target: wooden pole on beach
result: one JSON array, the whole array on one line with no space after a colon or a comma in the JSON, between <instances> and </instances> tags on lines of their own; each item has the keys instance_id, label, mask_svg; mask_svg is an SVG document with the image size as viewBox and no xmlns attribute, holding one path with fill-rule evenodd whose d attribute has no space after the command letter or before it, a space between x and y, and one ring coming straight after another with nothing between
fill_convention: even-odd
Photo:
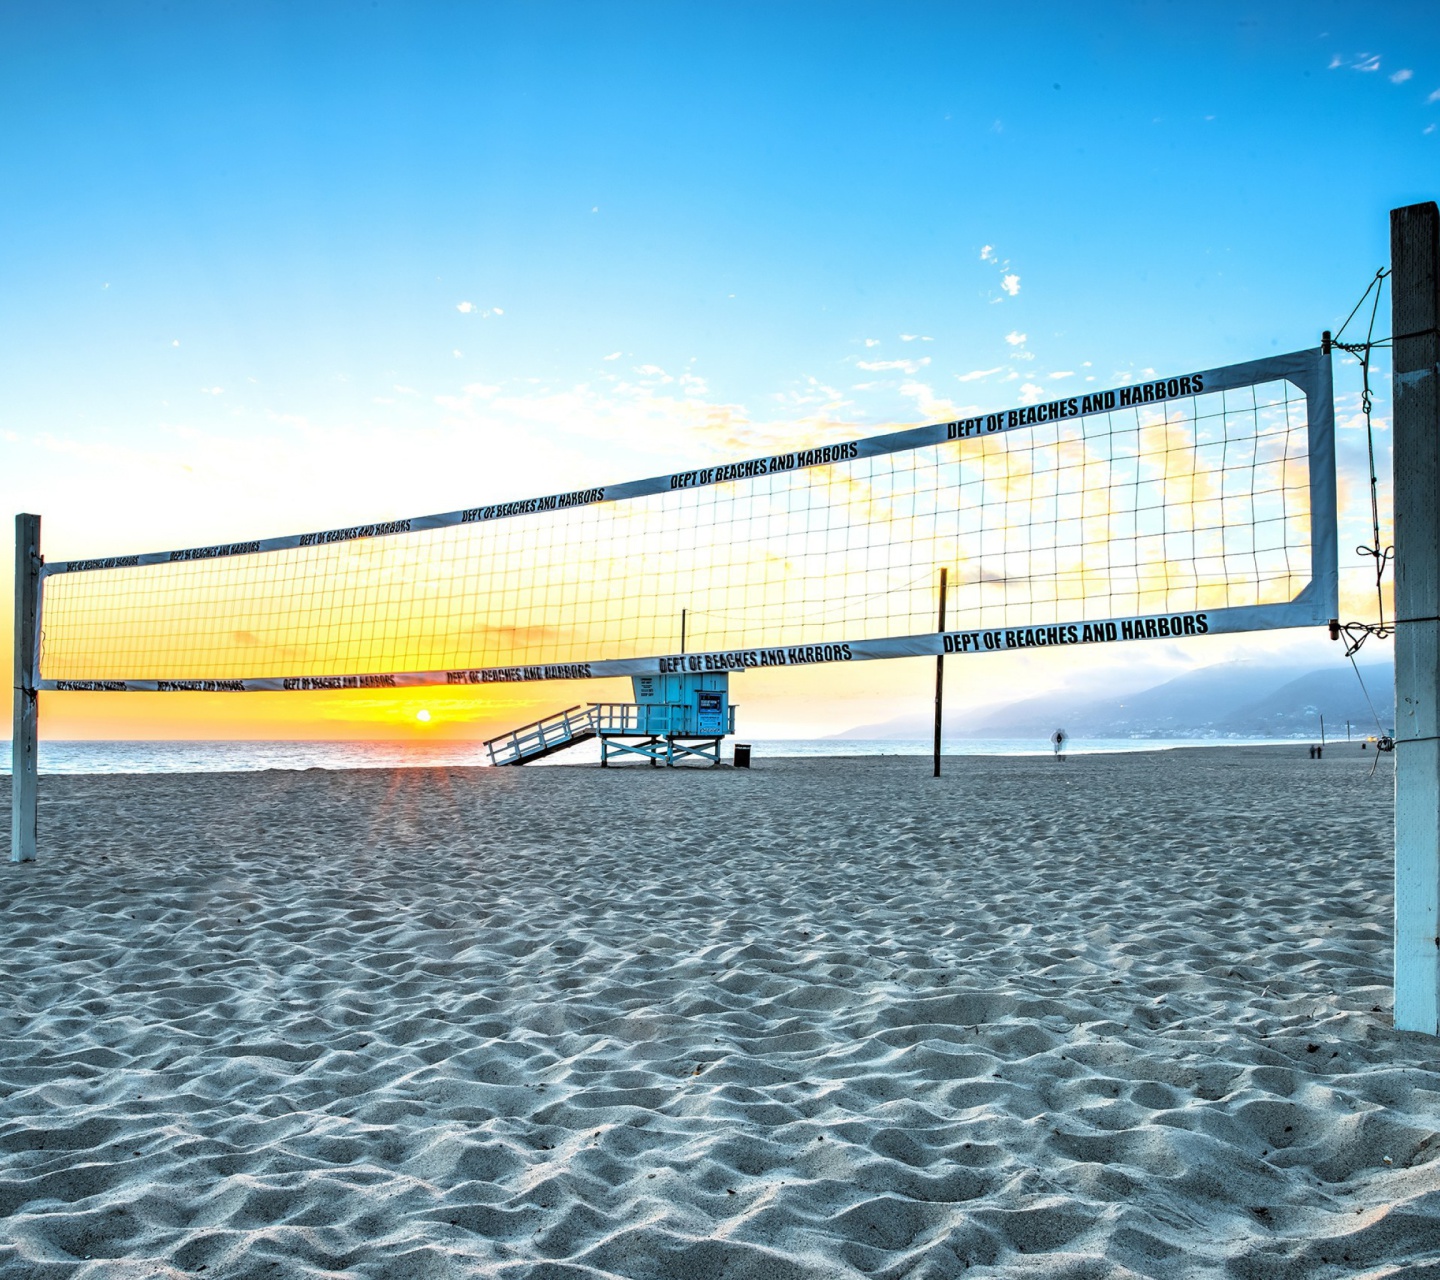
<instances>
[{"instance_id":1,"label":"wooden pole on beach","mask_svg":"<svg viewBox=\"0 0 1440 1280\"><path fill-rule=\"evenodd\" d=\"M14 690L12 736L12 811L11 862L33 861L36 856L37 834L37 758L38 696L35 683L40 574L40 516L31 514L16 515L14 646Z\"/></svg>"},{"instance_id":2,"label":"wooden pole on beach","mask_svg":"<svg viewBox=\"0 0 1440 1280\"><path fill-rule=\"evenodd\" d=\"M1391 211L1394 457L1396 757L1395 774L1395 1028L1440 1035L1440 714L1436 714L1440 684L1440 384L1440 216L1434 201Z\"/></svg>"},{"instance_id":3,"label":"wooden pole on beach","mask_svg":"<svg viewBox=\"0 0 1440 1280\"><path fill-rule=\"evenodd\" d=\"M937 656L936 665L933 762L933 776L938 779L941 775L941 760L944 656L943 652ZM942 634L945 630L948 568L942 567L940 571L938 620L938 631Z\"/></svg>"}]
</instances>

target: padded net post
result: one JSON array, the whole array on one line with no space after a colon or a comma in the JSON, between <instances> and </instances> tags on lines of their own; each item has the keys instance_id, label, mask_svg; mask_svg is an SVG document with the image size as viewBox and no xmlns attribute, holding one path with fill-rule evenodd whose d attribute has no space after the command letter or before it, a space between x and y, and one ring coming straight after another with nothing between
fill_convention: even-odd
<instances>
[{"instance_id":1,"label":"padded net post","mask_svg":"<svg viewBox=\"0 0 1440 1280\"><path fill-rule=\"evenodd\" d=\"M11 862L31 861L36 857L38 813L38 668L37 659L40 580L40 516L20 513L15 517L15 582L12 747L12 801Z\"/></svg>"}]
</instances>

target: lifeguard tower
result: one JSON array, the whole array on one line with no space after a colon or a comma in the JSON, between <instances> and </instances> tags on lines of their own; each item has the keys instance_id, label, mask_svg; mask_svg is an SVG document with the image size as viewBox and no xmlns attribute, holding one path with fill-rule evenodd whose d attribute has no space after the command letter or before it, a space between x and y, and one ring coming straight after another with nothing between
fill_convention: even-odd
<instances>
[{"instance_id":1,"label":"lifeguard tower","mask_svg":"<svg viewBox=\"0 0 1440 1280\"><path fill-rule=\"evenodd\" d=\"M648 758L652 764L672 766L678 758L698 757L719 765L722 738L734 731L734 709L729 700L728 673L672 673L631 677L635 702L593 704L601 747L601 765L606 767L612 755L632 754Z\"/></svg>"},{"instance_id":2,"label":"lifeguard tower","mask_svg":"<svg viewBox=\"0 0 1440 1280\"><path fill-rule=\"evenodd\" d=\"M606 767L613 756L634 755L648 759L652 766L671 765L690 756L720 765L722 740L734 731L734 707L729 698L729 673L672 673L632 676L634 703L597 703L569 708L486 742L492 764L499 766L522 765L598 737L601 745L601 765Z\"/></svg>"}]
</instances>

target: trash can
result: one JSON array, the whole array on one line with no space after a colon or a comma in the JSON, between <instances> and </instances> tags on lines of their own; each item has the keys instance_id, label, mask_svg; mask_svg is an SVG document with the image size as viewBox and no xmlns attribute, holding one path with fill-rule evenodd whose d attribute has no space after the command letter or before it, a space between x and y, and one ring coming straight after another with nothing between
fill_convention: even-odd
<instances>
[{"instance_id":1,"label":"trash can","mask_svg":"<svg viewBox=\"0 0 1440 1280\"><path fill-rule=\"evenodd\" d=\"M733 767L749 769L751 762L751 745L738 743L734 744L733 755Z\"/></svg>"}]
</instances>

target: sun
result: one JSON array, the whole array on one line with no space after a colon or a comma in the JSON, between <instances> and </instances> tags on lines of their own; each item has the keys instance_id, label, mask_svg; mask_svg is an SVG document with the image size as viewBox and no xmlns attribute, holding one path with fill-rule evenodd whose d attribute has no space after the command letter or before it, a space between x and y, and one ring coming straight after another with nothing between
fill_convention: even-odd
<instances>
[{"instance_id":1,"label":"sun","mask_svg":"<svg viewBox=\"0 0 1440 1280\"><path fill-rule=\"evenodd\" d=\"M416 714L416 719L423 723L429 723L431 719L431 712L427 709L421 709Z\"/></svg>"}]
</instances>

